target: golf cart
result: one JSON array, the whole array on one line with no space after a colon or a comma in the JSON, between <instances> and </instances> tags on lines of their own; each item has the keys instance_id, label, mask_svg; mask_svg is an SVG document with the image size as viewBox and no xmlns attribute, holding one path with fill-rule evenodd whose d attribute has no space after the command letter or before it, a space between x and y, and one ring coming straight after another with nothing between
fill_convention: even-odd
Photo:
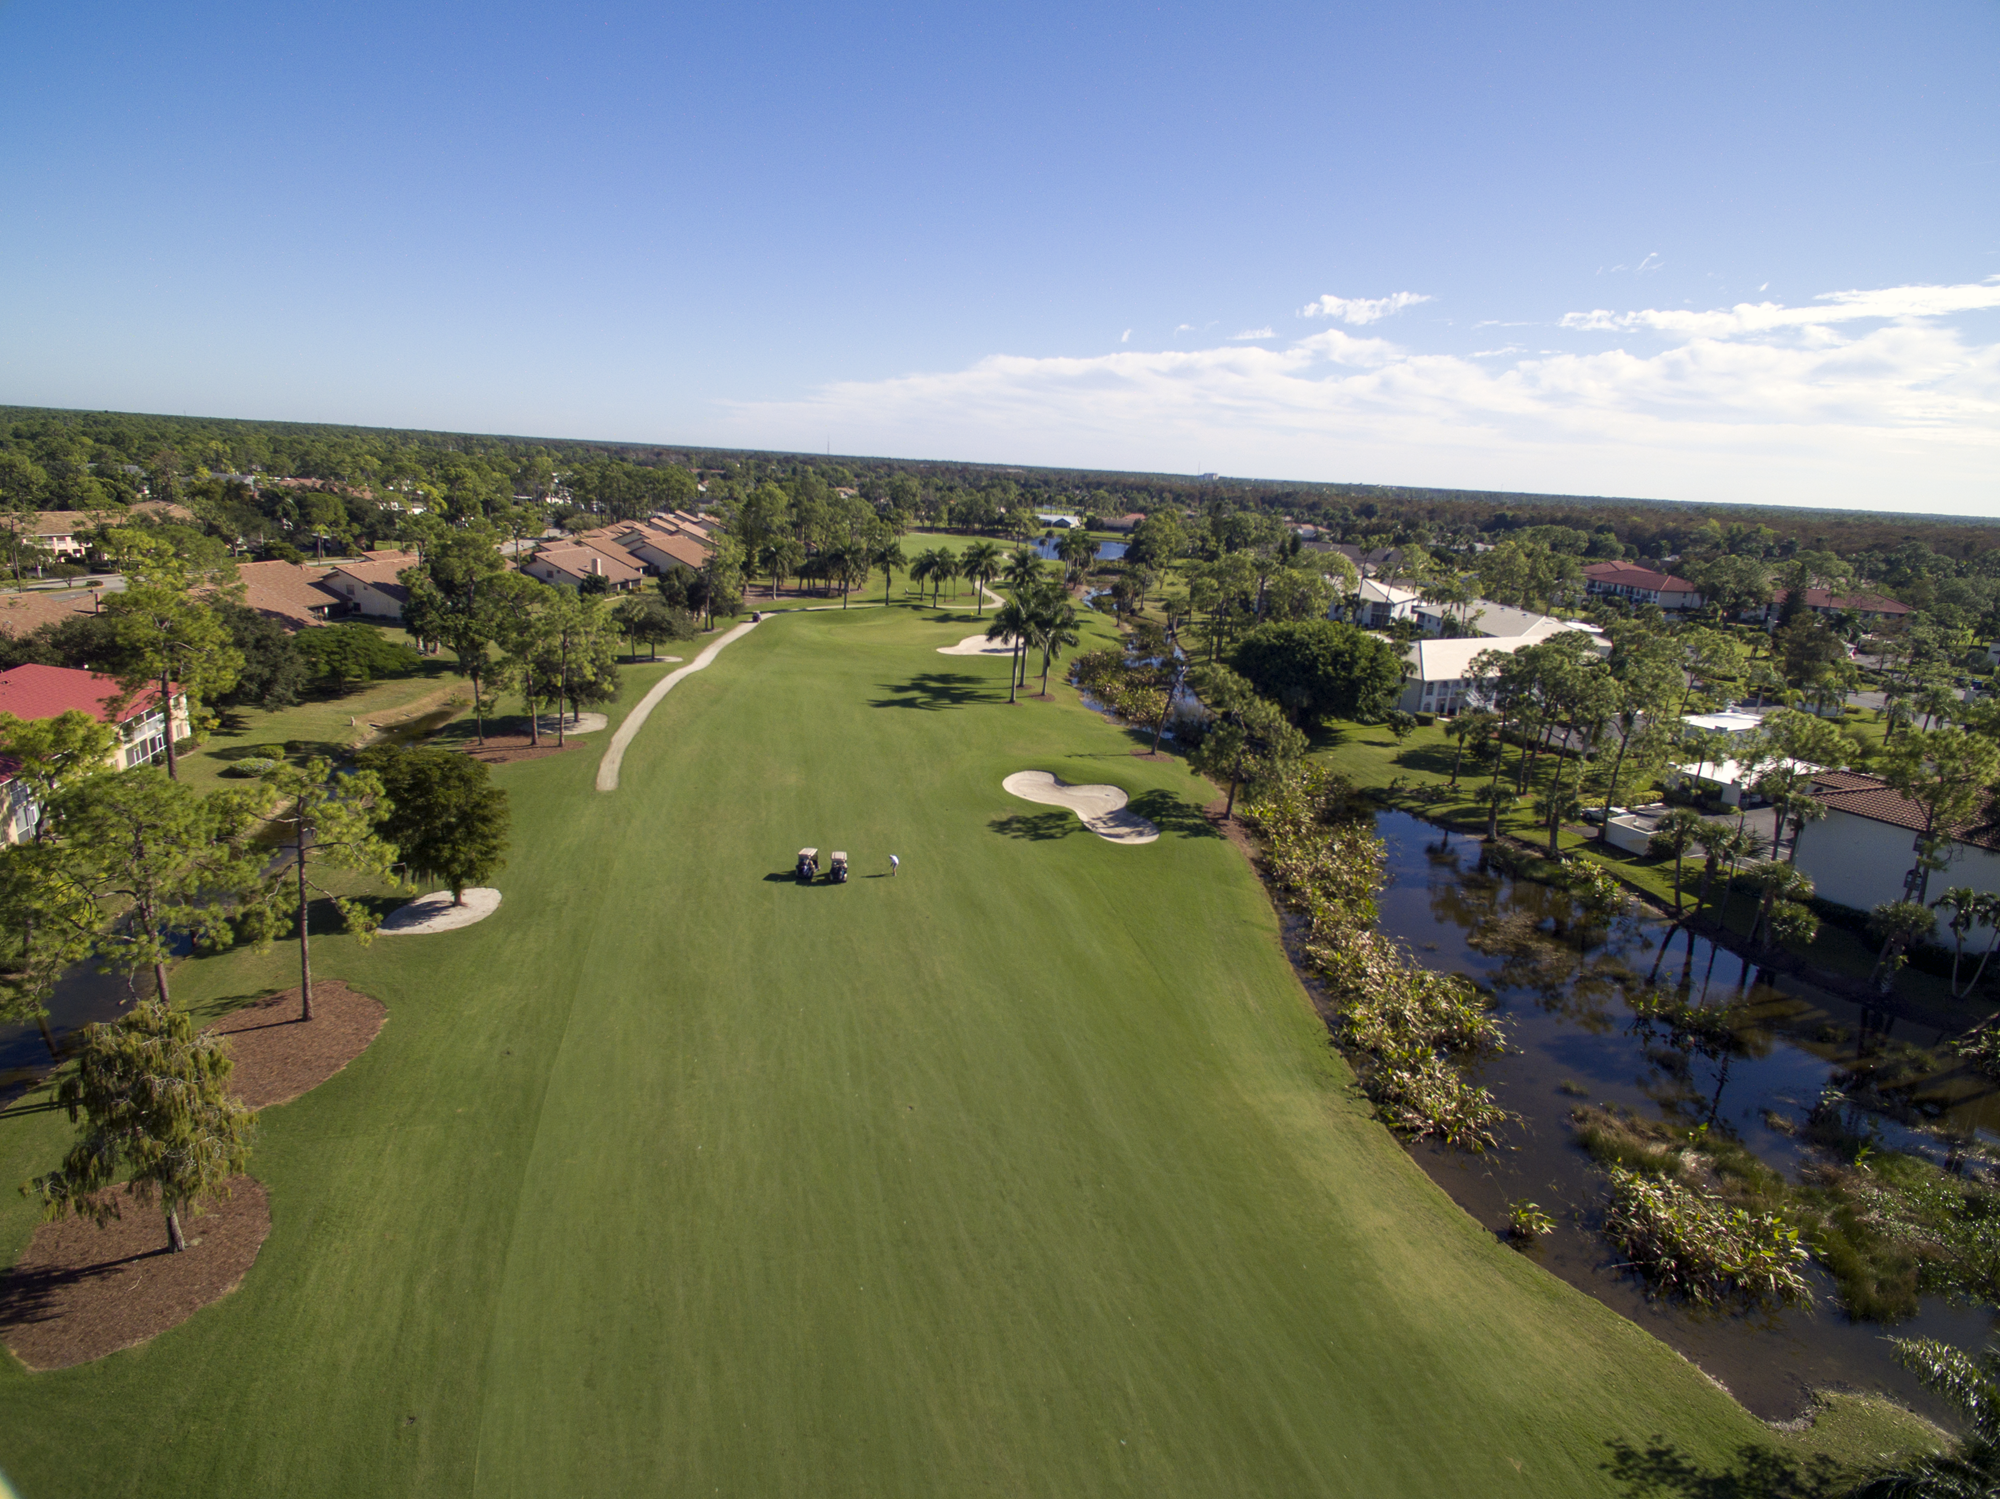
<instances>
[{"instance_id":1,"label":"golf cart","mask_svg":"<svg viewBox=\"0 0 2000 1499\"><path fill-rule=\"evenodd\" d=\"M796 879L801 883L810 883L818 875L818 849L811 847L799 850L795 871Z\"/></svg>"},{"instance_id":2,"label":"golf cart","mask_svg":"<svg viewBox=\"0 0 2000 1499\"><path fill-rule=\"evenodd\" d=\"M831 856L828 877L832 883L845 883L849 876L849 866L848 855L841 851L835 851Z\"/></svg>"}]
</instances>

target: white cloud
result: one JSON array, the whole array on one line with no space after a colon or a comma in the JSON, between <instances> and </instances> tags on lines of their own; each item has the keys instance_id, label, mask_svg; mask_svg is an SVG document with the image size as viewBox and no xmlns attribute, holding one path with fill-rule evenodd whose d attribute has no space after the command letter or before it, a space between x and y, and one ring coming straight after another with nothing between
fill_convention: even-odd
<instances>
[{"instance_id":1,"label":"white cloud","mask_svg":"<svg viewBox=\"0 0 2000 1499\"><path fill-rule=\"evenodd\" d=\"M1273 328L1268 325L1262 328L1247 330L1232 336L1232 341L1261 340L1275 337Z\"/></svg>"},{"instance_id":2,"label":"white cloud","mask_svg":"<svg viewBox=\"0 0 2000 1499\"><path fill-rule=\"evenodd\" d=\"M1809 328L1858 319L1934 317L1952 313L2000 307L2000 276L1983 282L1948 286L1909 286L1822 294L1814 300L1822 305L1795 308L1767 302L1757 304L1741 303L1730 309L1701 312L1685 310L1645 310L1615 314L1606 310L1564 314L1559 326L1581 331L1624 331L1642 328L1689 336L1724 338L1788 328Z\"/></svg>"},{"instance_id":3,"label":"white cloud","mask_svg":"<svg viewBox=\"0 0 2000 1499\"><path fill-rule=\"evenodd\" d=\"M1409 307L1433 300L1429 295L1406 292L1398 292L1383 298L1343 298L1332 295L1325 295L1299 309L1297 315L1303 317L1327 317L1353 325L1367 324L1398 313Z\"/></svg>"},{"instance_id":4,"label":"white cloud","mask_svg":"<svg viewBox=\"0 0 2000 1499\"><path fill-rule=\"evenodd\" d=\"M1130 338L1133 330L1129 328L1123 331L1119 340L1121 344L1129 343Z\"/></svg>"},{"instance_id":5,"label":"white cloud","mask_svg":"<svg viewBox=\"0 0 2000 1499\"><path fill-rule=\"evenodd\" d=\"M1217 347L1056 359L996 354L960 370L832 384L796 401L732 403L714 440L775 449L808 448L827 430L840 431L848 451L1159 471L1208 469L1271 477L1995 514L2000 505L2000 343L1978 343L1939 318L1947 311L2000 305L2000 283L1842 293L1818 299L1819 327L1726 315L1725 335L1692 330L1663 351L1530 354L1513 347L1466 354L1416 354L1391 342L1331 328L1276 348L1230 340ZM1853 336L1829 323L1871 317L1890 320Z\"/></svg>"}]
</instances>

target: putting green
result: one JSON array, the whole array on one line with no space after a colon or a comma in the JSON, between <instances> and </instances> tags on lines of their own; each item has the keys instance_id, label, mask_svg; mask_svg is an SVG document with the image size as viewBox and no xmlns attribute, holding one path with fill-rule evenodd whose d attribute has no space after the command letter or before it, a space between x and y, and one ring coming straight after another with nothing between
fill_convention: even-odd
<instances>
[{"instance_id":1,"label":"putting green","mask_svg":"<svg viewBox=\"0 0 2000 1499\"><path fill-rule=\"evenodd\" d=\"M322 940L316 966L386 1001L393 1019L370 1050L322 1088L264 1118L255 1171L270 1188L274 1229L242 1289L146 1347L55 1375L0 1368L0 1461L25 1495L389 1495L1386 1495L1611 1493L1607 1441L1663 1438L1699 1462L1760 1439L1760 1428L1669 1350L1497 1244L1426 1181L1361 1107L1276 947L1274 915L1240 856L1193 814L1206 795L1175 763L1145 761L1073 696L1006 705L1005 663L937 656L969 623L900 608L796 615L763 624L665 697L627 751L616 792L591 789L602 741L497 772L515 795L515 853L490 920L420 942ZM1108 845L1064 809L1024 806L999 784L1020 768L1122 787L1163 836L1142 851ZM284 983L284 950L187 963L180 992L201 1007ZM69 1135L59 1115L15 1110L0 1121L0 1163L16 1182L55 1159ZM788 866L801 844L853 853L852 883L797 887ZM0 1254L18 1254L30 1221L18 1198L0 1207ZM635 669L617 720L666 666Z\"/></svg>"}]
</instances>

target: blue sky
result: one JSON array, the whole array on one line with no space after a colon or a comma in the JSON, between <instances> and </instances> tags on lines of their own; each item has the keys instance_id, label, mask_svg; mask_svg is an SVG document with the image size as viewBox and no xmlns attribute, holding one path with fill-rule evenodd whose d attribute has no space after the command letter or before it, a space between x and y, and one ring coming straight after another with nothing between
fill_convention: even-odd
<instances>
[{"instance_id":1,"label":"blue sky","mask_svg":"<svg viewBox=\"0 0 2000 1499\"><path fill-rule=\"evenodd\" d=\"M0 134L11 192L0 226L0 400L22 403L1281 477L2000 513L2000 15L1989 0L1899 5L975 5L887 6L134 5L0 0Z\"/></svg>"}]
</instances>

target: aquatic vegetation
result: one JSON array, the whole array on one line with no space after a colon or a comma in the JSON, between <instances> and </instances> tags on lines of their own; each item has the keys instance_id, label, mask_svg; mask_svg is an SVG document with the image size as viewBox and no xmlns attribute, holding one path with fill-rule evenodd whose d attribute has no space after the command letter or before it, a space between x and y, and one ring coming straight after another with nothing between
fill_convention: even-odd
<instances>
[{"instance_id":1,"label":"aquatic vegetation","mask_svg":"<svg viewBox=\"0 0 2000 1499\"><path fill-rule=\"evenodd\" d=\"M1610 1171L1612 1194L1604 1232L1660 1292L1704 1305L1740 1302L1751 1304L1789 1304L1812 1299L1802 1270L1810 1255L1797 1230L1775 1213L1755 1213L1673 1179L1612 1166Z\"/></svg>"},{"instance_id":2,"label":"aquatic vegetation","mask_svg":"<svg viewBox=\"0 0 2000 1499\"><path fill-rule=\"evenodd\" d=\"M1307 917L1302 952L1323 980L1336 1012L1336 1034L1355 1062L1361 1085L1386 1123L1416 1138L1434 1137L1475 1152L1495 1143L1497 1129L1514 1117L1462 1070L1467 1062L1504 1048L1504 1036L1487 996L1462 976L1428 970L1407 947L1375 930L1376 896L1383 883L1383 844L1355 807L1349 783L1320 766L1307 766L1285 778L1245 808L1263 842L1267 874L1287 903Z\"/></svg>"},{"instance_id":3,"label":"aquatic vegetation","mask_svg":"<svg viewBox=\"0 0 2000 1499\"><path fill-rule=\"evenodd\" d=\"M1525 1199L1520 1199L1509 1203L1509 1235L1518 1242L1527 1243L1553 1232L1555 1226L1552 1218L1540 1208L1539 1204Z\"/></svg>"}]
</instances>

